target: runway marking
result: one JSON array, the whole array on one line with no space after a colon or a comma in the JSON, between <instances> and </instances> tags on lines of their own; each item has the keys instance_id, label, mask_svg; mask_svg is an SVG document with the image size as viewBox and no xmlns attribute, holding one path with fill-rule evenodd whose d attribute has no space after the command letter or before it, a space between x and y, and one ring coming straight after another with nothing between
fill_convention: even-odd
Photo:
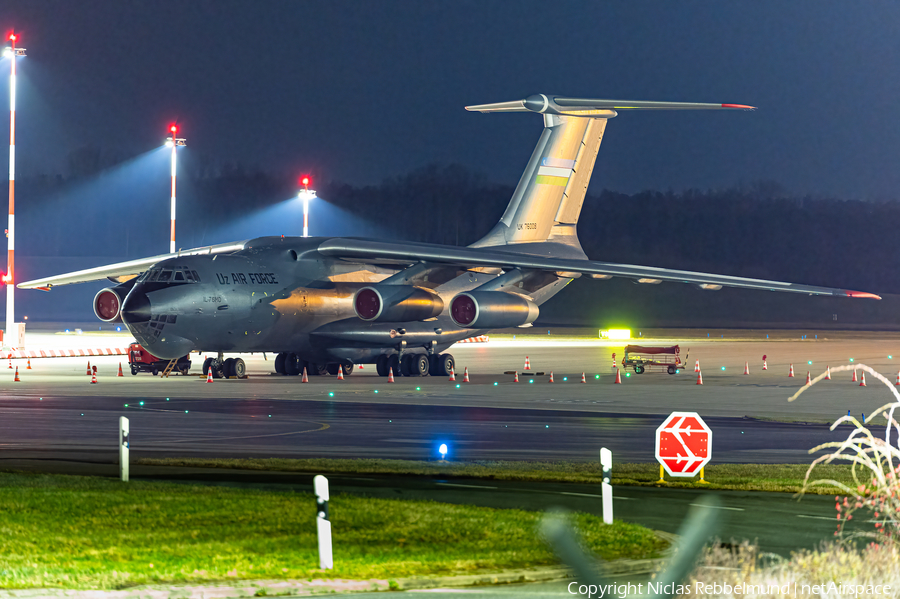
<instances>
[{"instance_id":1,"label":"runway marking","mask_svg":"<svg viewBox=\"0 0 900 599\"><path fill-rule=\"evenodd\" d=\"M693 503L689 506L698 507L711 507L716 509L720 509L734 511L745 511L745 508L740 508L721 506L709 506L702 504Z\"/></svg>"},{"instance_id":2,"label":"runway marking","mask_svg":"<svg viewBox=\"0 0 900 599\"><path fill-rule=\"evenodd\" d=\"M217 437L197 438L178 440L168 440L167 443L191 443L201 441L217 441L260 438L267 438L285 436L296 435L314 432L318 432L330 428L330 425L323 423L314 423L315 424L320 424L320 428L300 431L292 431L280 433L242 436Z\"/></svg>"},{"instance_id":3,"label":"runway marking","mask_svg":"<svg viewBox=\"0 0 900 599\"><path fill-rule=\"evenodd\" d=\"M445 486L465 488L484 489L492 490L496 490L498 487L489 486L471 485L463 484L447 483L437 482L436 485Z\"/></svg>"},{"instance_id":4,"label":"runway marking","mask_svg":"<svg viewBox=\"0 0 900 599\"><path fill-rule=\"evenodd\" d=\"M816 519L834 521L837 519L834 517L815 516L811 515L806 515L800 514L796 516L799 518L814 519Z\"/></svg>"},{"instance_id":5,"label":"runway marking","mask_svg":"<svg viewBox=\"0 0 900 599\"><path fill-rule=\"evenodd\" d=\"M583 493L569 492L558 492L558 494L573 496L577 496L597 498L602 498L602 495L594 494ZM633 500L636 498L627 497L613 496L613 499L620 500Z\"/></svg>"}]
</instances>

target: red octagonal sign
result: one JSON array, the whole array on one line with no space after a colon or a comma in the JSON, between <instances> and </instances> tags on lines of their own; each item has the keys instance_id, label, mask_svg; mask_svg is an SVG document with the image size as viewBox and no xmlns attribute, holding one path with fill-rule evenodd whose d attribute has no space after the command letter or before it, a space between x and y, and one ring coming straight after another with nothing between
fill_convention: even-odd
<instances>
[{"instance_id":1,"label":"red octagonal sign","mask_svg":"<svg viewBox=\"0 0 900 599\"><path fill-rule=\"evenodd\" d=\"M693 477L711 460L712 431L696 412L672 412L656 432L656 457L671 477Z\"/></svg>"}]
</instances>

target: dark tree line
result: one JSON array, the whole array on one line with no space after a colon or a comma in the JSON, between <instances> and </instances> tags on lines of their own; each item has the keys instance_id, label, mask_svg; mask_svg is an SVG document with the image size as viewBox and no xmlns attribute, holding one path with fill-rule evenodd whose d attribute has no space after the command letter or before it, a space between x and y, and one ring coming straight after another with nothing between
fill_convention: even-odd
<instances>
[{"instance_id":1,"label":"dark tree line","mask_svg":"<svg viewBox=\"0 0 900 599\"><path fill-rule=\"evenodd\" d=\"M859 201L792 196L773 184L761 184L741 189L671 192L648 191L628 195L603 189L588 194L578 226L580 240L587 254L594 259L897 293L900 289L895 273L900 252L900 203ZM159 247L146 251L151 236L156 246L168 220L168 181L142 182L118 181L112 189L113 168L88 176L34 176L17 181L18 244L22 254L38 256L139 256L163 250ZM479 239L498 221L513 191L513 186L491 183L486 177L456 165L431 166L363 188L334 181L316 186L323 200L379 227L378 232L398 239L464 245ZM292 197L297 191L294 178L256 170L231 167L204 171L204 177L192 177L188 171L179 183L179 237L187 247L213 242L211 232ZM93 165L95 156L79 156Z\"/></svg>"}]
</instances>

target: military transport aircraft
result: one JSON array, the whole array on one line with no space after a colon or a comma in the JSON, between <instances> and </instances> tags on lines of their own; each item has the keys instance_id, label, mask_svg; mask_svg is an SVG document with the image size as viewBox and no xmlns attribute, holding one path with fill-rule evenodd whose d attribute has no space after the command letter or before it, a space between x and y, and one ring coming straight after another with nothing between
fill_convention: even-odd
<instances>
[{"instance_id":1,"label":"military transport aircraft","mask_svg":"<svg viewBox=\"0 0 900 599\"><path fill-rule=\"evenodd\" d=\"M379 374L385 377L390 369L405 376L446 375L455 367L452 355L443 352L455 342L497 328L530 326L539 315L539 306L583 274L594 278L628 277L639 283L683 282L713 291L725 286L832 296L879 298L868 293L763 280L588 260L577 238L576 226L607 121L623 111L668 109L753 110L750 106L726 104L620 101L540 95L521 100L466 107L479 112L531 112L543 115L544 129L501 220L482 239L467 247L349 238L265 237L160 255L22 283L19 288L48 290L55 286L106 279L118 284L99 291L94 300L94 313L104 322L124 322L139 343L156 356L173 360L194 350L218 354L204 362L204 375L210 368L216 377L243 375L246 367L242 358L224 358L224 353L276 352L275 372L295 376L307 368L311 374L350 372L354 364L375 363Z\"/></svg>"}]
</instances>

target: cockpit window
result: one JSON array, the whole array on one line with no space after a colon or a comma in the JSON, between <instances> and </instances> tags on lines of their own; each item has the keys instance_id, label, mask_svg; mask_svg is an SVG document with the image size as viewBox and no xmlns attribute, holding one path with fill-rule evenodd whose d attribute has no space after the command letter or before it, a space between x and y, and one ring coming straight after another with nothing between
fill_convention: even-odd
<instances>
[{"instance_id":1,"label":"cockpit window","mask_svg":"<svg viewBox=\"0 0 900 599\"><path fill-rule=\"evenodd\" d=\"M163 283L176 283L180 284L187 283L200 283L200 278L195 270L191 270L185 267L177 267L173 269L152 268L141 275L138 281L144 283L160 282Z\"/></svg>"}]
</instances>

